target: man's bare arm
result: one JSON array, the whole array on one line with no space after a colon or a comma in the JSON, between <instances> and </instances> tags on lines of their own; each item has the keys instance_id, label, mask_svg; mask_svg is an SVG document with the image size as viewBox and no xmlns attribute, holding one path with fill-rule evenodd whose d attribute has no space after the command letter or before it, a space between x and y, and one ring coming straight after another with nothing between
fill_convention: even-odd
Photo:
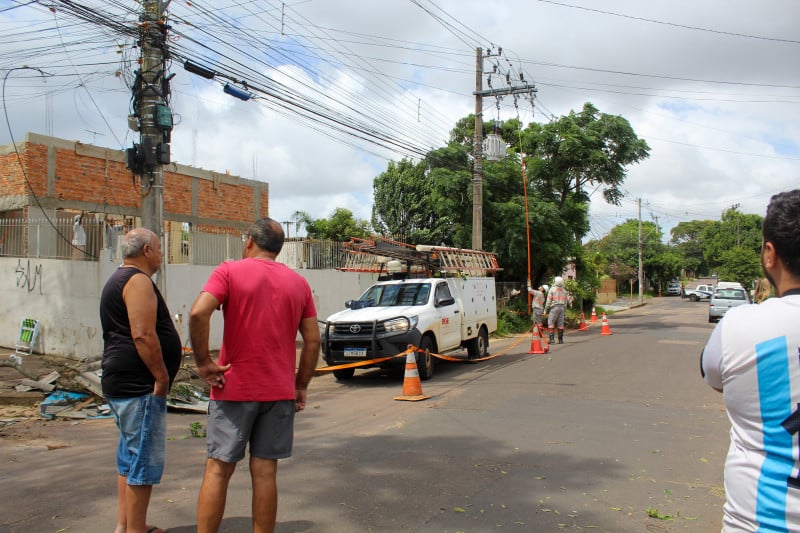
<instances>
[{"instance_id":1,"label":"man's bare arm","mask_svg":"<svg viewBox=\"0 0 800 533\"><path fill-rule=\"evenodd\" d=\"M169 377L163 358L160 342L156 333L156 325L158 300L151 280L144 274L136 273L125 286L122 293L126 306L132 336L134 344L140 357L154 378L155 384L153 393L158 396L167 396L169 389Z\"/></svg>"},{"instance_id":2,"label":"man's bare arm","mask_svg":"<svg viewBox=\"0 0 800 533\"><path fill-rule=\"evenodd\" d=\"M299 366L296 376L295 389L296 387L296 410L300 411L305 408L308 386L314 374L319 359L320 341L320 334L316 316L302 319L300 324L299 331L303 340L303 346L301 350Z\"/></svg>"},{"instance_id":3,"label":"man's bare arm","mask_svg":"<svg viewBox=\"0 0 800 533\"><path fill-rule=\"evenodd\" d=\"M209 348L210 320L213 313L219 306L219 301L211 294L207 292L201 292L191 308L189 325L192 347L196 364L200 375L209 386L223 387L225 382L224 373L229 369L230 365L219 366L210 359Z\"/></svg>"}]
</instances>

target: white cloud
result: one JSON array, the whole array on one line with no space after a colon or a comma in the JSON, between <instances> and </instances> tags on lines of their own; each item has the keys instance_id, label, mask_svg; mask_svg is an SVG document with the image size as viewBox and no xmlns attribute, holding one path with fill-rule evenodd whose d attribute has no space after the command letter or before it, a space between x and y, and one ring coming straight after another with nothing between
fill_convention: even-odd
<instances>
[{"instance_id":1,"label":"white cloud","mask_svg":"<svg viewBox=\"0 0 800 533\"><path fill-rule=\"evenodd\" d=\"M252 35L270 43L249 42L250 57L239 68L265 74L297 91L318 90L314 98L336 111L355 115L402 140L429 148L442 145L457 120L474 112L474 46L505 48L501 67L522 68L539 89L535 119L563 115L591 100L602 112L623 115L651 146L651 158L630 168L624 188L629 194L620 207L606 205L597 192L592 198L592 236L601 236L615 224L637 216L636 198L643 199L643 218L657 217L665 232L682 220L717 217L728 206L739 203L744 211L762 214L771 193L800 186L800 45L798 41L800 5L793 0L733 1L725 0L652 2L609 0L600 4L583 0L567 1L586 10L548 2L449 0L418 2L450 25L450 31L412 2L343 0L338 2L301 2L287 7L282 36L280 8L238 19L239 25L260 29ZM172 105L176 114L172 151L174 160L269 182L271 215L285 221L298 209L325 218L337 207L347 207L360 218L370 219L372 180L386 168L387 158L402 157L371 145L367 151L351 147L353 139L336 132L319 133L298 116L277 111L258 100L242 102L222 93L220 85L185 73L175 61ZM0 70L31 64L62 75L45 79L32 71L10 72L5 97L13 136L19 141L27 130L45 134L52 123L52 135L124 149L135 136L127 128L130 92L115 74L119 57L102 39L71 48L68 56L53 32L51 48L34 49L23 37L28 29L52 26L53 14L31 6L0 13ZM226 39L233 32L197 18L197 7L173 3L177 30L202 40L211 35ZM515 117L517 110L508 96L501 101L501 119ZM66 13L56 12L67 42L71 41ZM495 101L484 100L484 117L496 118ZM531 121L531 106L520 100L519 113L525 122ZM9 142L10 132L0 127L0 144ZM252 59L269 55L273 69ZM231 54L220 42L210 42L215 51ZM136 56L138 49L125 49L126 58ZM103 10L107 3L87 2ZM627 16L615 16L591 10L602 10Z\"/></svg>"}]
</instances>

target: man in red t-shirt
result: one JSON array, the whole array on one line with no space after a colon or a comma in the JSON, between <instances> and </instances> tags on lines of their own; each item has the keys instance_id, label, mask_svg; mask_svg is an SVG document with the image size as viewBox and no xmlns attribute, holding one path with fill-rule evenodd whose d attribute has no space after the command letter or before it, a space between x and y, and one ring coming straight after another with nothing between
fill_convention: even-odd
<instances>
[{"instance_id":1,"label":"man in red t-shirt","mask_svg":"<svg viewBox=\"0 0 800 533\"><path fill-rule=\"evenodd\" d=\"M247 231L241 260L221 263L212 273L190 311L190 336L199 373L211 387L207 436L208 459L198 501L198 533L217 532L224 513L228 484L238 461L244 458L246 445L250 447L250 468L253 491L253 532L270 532L274 530L277 510L277 460L289 457L292 449L294 412L305 409L308 388L319 358L320 336L311 289L303 277L275 260L284 243L284 234L280 224L273 219L263 218L255 222ZM211 361L208 349L211 314L221 306L224 319L223 340L218 362ZM296 372L296 337L298 330L303 340L299 366Z\"/></svg>"}]
</instances>

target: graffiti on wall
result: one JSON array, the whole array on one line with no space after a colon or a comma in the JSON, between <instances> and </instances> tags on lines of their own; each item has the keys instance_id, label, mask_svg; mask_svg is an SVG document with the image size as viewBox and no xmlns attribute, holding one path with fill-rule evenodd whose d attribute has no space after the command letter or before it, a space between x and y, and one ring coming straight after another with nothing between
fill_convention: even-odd
<instances>
[{"instance_id":1,"label":"graffiti on wall","mask_svg":"<svg viewBox=\"0 0 800 533\"><path fill-rule=\"evenodd\" d=\"M42 294L42 265L40 264L34 266L32 271L31 263L29 259L24 264L20 258L15 271L17 287L27 289L28 293L32 293L38 284L39 294Z\"/></svg>"}]
</instances>

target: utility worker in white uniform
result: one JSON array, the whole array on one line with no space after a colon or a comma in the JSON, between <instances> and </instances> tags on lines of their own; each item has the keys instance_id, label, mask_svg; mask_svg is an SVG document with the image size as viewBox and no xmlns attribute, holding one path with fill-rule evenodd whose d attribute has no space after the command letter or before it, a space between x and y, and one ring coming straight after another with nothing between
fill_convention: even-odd
<instances>
[{"instance_id":1,"label":"utility worker in white uniform","mask_svg":"<svg viewBox=\"0 0 800 533\"><path fill-rule=\"evenodd\" d=\"M544 312L549 313L548 318L549 340L553 344L555 334L554 327L558 329L558 343L562 345L563 341L565 311L569 298L569 294L563 286L564 282L563 277L557 276L554 281L554 285L548 292Z\"/></svg>"},{"instance_id":2,"label":"utility worker in white uniform","mask_svg":"<svg viewBox=\"0 0 800 533\"><path fill-rule=\"evenodd\" d=\"M543 325L542 317L544 312L544 308L547 289L547 285L541 285L536 289L528 288L529 292L531 295L531 307L534 324L540 327Z\"/></svg>"}]
</instances>

